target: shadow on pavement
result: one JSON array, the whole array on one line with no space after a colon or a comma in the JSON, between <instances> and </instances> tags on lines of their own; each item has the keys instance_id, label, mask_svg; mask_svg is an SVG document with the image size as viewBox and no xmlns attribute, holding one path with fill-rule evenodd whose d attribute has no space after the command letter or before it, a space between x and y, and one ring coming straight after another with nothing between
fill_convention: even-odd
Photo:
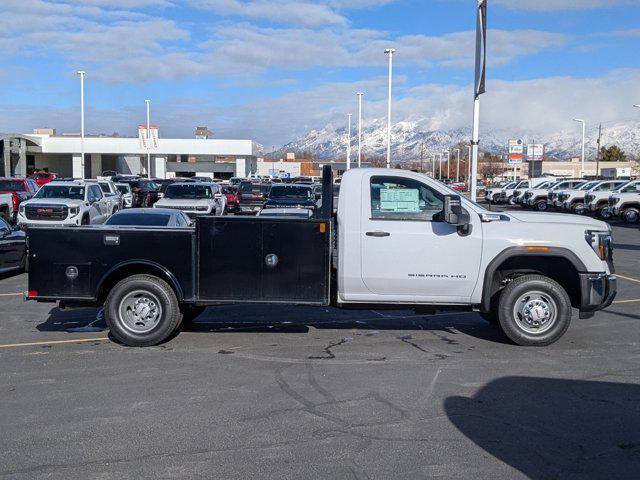
<instances>
[{"instance_id":1,"label":"shadow on pavement","mask_svg":"<svg viewBox=\"0 0 640 480\"><path fill-rule=\"evenodd\" d=\"M640 479L640 385L591 381L521 377L506 377L489 383L471 398L455 396L446 399L444 405L449 420L468 438L489 453L532 479Z\"/></svg>"},{"instance_id":2,"label":"shadow on pavement","mask_svg":"<svg viewBox=\"0 0 640 480\"><path fill-rule=\"evenodd\" d=\"M192 332L257 333L308 333L310 328L322 330L362 330L374 335L376 331L394 330L401 331L419 331L442 332L443 340L453 344L457 343L455 336L461 334L496 343L511 344L500 329L489 324L473 313L454 313L434 315L419 315L410 310L390 311L350 310L322 307L258 305L223 305L216 307L210 307L193 322L183 324L182 330ZM38 331L54 331L85 332L106 330L106 324L100 309L91 308L63 311L56 307L50 310L47 320L37 326Z\"/></svg>"}]
</instances>

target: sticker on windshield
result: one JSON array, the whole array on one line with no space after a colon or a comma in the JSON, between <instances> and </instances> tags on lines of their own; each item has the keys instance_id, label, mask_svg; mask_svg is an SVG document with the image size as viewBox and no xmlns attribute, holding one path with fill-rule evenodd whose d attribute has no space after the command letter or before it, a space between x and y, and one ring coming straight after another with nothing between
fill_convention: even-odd
<instances>
[{"instance_id":1,"label":"sticker on windshield","mask_svg":"<svg viewBox=\"0 0 640 480\"><path fill-rule=\"evenodd\" d=\"M383 188L380 192L380 210L384 212L420 212L419 205L419 189L397 189Z\"/></svg>"}]
</instances>

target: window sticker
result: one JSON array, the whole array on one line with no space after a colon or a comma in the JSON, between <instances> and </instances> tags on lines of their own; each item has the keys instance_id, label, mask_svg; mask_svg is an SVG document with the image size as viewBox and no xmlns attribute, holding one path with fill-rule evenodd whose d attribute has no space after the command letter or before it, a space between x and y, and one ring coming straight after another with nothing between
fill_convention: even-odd
<instances>
[{"instance_id":1,"label":"window sticker","mask_svg":"<svg viewBox=\"0 0 640 480\"><path fill-rule=\"evenodd\" d=\"M419 203L419 189L400 189L384 188L380 190L380 210L384 212L411 212L418 213L420 212Z\"/></svg>"}]
</instances>

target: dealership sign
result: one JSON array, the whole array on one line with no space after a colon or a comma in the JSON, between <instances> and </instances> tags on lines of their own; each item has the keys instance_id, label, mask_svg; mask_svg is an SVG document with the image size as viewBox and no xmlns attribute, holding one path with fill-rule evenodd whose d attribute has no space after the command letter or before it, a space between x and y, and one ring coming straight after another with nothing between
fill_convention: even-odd
<instances>
[{"instance_id":1,"label":"dealership sign","mask_svg":"<svg viewBox=\"0 0 640 480\"><path fill-rule=\"evenodd\" d=\"M154 125L151 125L148 133L146 125L138 125L138 133L140 145L140 148L144 150L153 149L158 149L158 127Z\"/></svg>"},{"instance_id":2,"label":"dealership sign","mask_svg":"<svg viewBox=\"0 0 640 480\"><path fill-rule=\"evenodd\" d=\"M509 140L508 149L508 164L521 164L523 160L524 146L522 139L516 139L514 140Z\"/></svg>"},{"instance_id":3,"label":"dealership sign","mask_svg":"<svg viewBox=\"0 0 640 480\"><path fill-rule=\"evenodd\" d=\"M527 144L527 161L543 161L544 157L544 144Z\"/></svg>"}]
</instances>

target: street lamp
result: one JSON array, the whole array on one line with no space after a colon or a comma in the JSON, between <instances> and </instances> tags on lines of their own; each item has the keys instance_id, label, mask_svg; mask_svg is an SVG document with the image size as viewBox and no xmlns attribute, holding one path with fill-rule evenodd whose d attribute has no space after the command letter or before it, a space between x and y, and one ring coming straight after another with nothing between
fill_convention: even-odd
<instances>
[{"instance_id":1,"label":"street lamp","mask_svg":"<svg viewBox=\"0 0 640 480\"><path fill-rule=\"evenodd\" d=\"M396 50L391 48L385 50L385 54L387 54L389 60L388 83L388 95L387 130L387 168L390 168L391 158L391 117L392 109L391 111L392 99L392 79L393 59L393 55Z\"/></svg>"},{"instance_id":2,"label":"street lamp","mask_svg":"<svg viewBox=\"0 0 640 480\"><path fill-rule=\"evenodd\" d=\"M456 181L456 183L460 181L459 171L460 161L460 149L458 148L453 151L457 152L456 174L456 176L455 183Z\"/></svg>"},{"instance_id":3,"label":"street lamp","mask_svg":"<svg viewBox=\"0 0 640 480\"><path fill-rule=\"evenodd\" d=\"M364 93L358 91L357 95L358 99L358 167L361 168L362 146L362 105L363 97Z\"/></svg>"},{"instance_id":4,"label":"street lamp","mask_svg":"<svg viewBox=\"0 0 640 480\"><path fill-rule=\"evenodd\" d=\"M346 168L348 171L351 167L351 125L352 115L350 112L348 115L348 121L347 142L347 163Z\"/></svg>"},{"instance_id":5,"label":"street lamp","mask_svg":"<svg viewBox=\"0 0 640 480\"><path fill-rule=\"evenodd\" d=\"M85 71L77 71L76 74L80 76L80 85L81 107L81 165L81 178L84 179L85 177L85 157L84 148L85 126L84 101L84 80L86 73Z\"/></svg>"},{"instance_id":6,"label":"street lamp","mask_svg":"<svg viewBox=\"0 0 640 480\"><path fill-rule=\"evenodd\" d=\"M584 177L585 163L585 140L586 128L586 124L585 120L576 118L572 120L579 123L581 123L582 127L582 138L581 161L581 177Z\"/></svg>"},{"instance_id":7,"label":"street lamp","mask_svg":"<svg viewBox=\"0 0 640 480\"><path fill-rule=\"evenodd\" d=\"M151 171L150 164L151 166L150 155L150 99L145 99L146 108L147 138L147 175L150 180L151 177Z\"/></svg>"},{"instance_id":8,"label":"street lamp","mask_svg":"<svg viewBox=\"0 0 640 480\"><path fill-rule=\"evenodd\" d=\"M445 150L444 153L446 153L447 157L447 165L446 178L449 179L450 177L450 152L449 150Z\"/></svg>"},{"instance_id":9,"label":"street lamp","mask_svg":"<svg viewBox=\"0 0 640 480\"><path fill-rule=\"evenodd\" d=\"M439 167L438 176L441 181L442 177L442 152L440 152L438 153L439 159Z\"/></svg>"}]
</instances>

